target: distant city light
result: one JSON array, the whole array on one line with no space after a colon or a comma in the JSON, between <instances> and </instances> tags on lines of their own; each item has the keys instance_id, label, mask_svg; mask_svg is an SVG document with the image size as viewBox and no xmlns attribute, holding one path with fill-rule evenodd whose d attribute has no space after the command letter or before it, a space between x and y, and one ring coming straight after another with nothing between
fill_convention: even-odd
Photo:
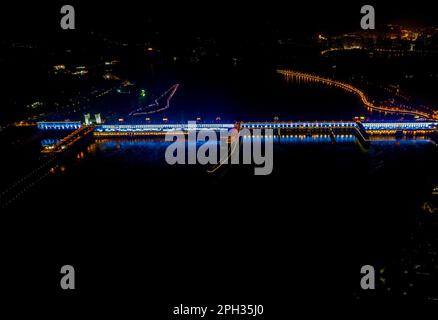
<instances>
[{"instance_id":1,"label":"distant city light","mask_svg":"<svg viewBox=\"0 0 438 320\"><path fill-rule=\"evenodd\" d=\"M107 65L113 65L118 63L120 61L116 60L111 60L113 61L107 61L106 60L105 65L109 66Z\"/></svg>"},{"instance_id":2,"label":"distant city light","mask_svg":"<svg viewBox=\"0 0 438 320\"><path fill-rule=\"evenodd\" d=\"M58 71L61 70L65 70L66 66L65 68L65 65L61 64L62 65L57 65L53 66L54 70Z\"/></svg>"},{"instance_id":3,"label":"distant city light","mask_svg":"<svg viewBox=\"0 0 438 320\"><path fill-rule=\"evenodd\" d=\"M79 71L73 72L72 75L83 75L88 73L88 71L86 70L81 70Z\"/></svg>"}]
</instances>

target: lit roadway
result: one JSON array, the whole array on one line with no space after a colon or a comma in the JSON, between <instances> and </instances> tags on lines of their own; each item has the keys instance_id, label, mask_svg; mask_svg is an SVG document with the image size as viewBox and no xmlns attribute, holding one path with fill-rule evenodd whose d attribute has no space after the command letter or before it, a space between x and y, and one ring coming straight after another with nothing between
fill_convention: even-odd
<instances>
[{"instance_id":1,"label":"lit roadway","mask_svg":"<svg viewBox=\"0 0 438 320\"><path fill-rule=\"evenodd\" d=\"M71 146L76 142L92 132L93 132L94 128L93 126L81 126L81 127L77 129L64 138L60 141L54 145L46 148L42 150L42 153L52 153L61 152Z\"/></svg>"},{"instance_id":2,"label":"lit roadway","mask_svg":"<svg viewBox=\"0 0 438 320\"><path fill-rule=\"evenodd\" d=\"M304 73L291 70L277 70L278 73L284 75L288 79L294 79L322 83L322 84L334 86L356 95L360 98L362 102L365 107L371 110L394 114L406 115L410 115L428 119L432 119L436 117L428 113L417 110L412 110L400 107L380 106L375 105L371 102L368 99L364 92L357 88L349 84L335 80L330 79L322 77L315 75Z\"/></svg>"}]
</instances>

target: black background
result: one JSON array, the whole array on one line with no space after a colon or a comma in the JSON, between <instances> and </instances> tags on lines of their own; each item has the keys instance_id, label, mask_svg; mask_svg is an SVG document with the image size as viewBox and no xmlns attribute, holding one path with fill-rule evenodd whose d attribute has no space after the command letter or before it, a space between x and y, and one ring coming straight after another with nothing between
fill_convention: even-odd
<instances>
[{"instance_id":1,"label":"black background","mask_svg":"<svg viewBox=\"0 0 438 320\"><path fill-rule=\"evenodd\" d=\"M330 227L339 223L354 235L354 226L349 225L348 217L353 206L358 214L375 209L372 205L356 206L357 196L352 190L350 203L337 199L334 190L317 199L299 188L298 201L292 204L287 200L290 189L281 193L268 187L275 183L267 178L226 182L234 188L232 193L221 184L212 184L203 190L195 189L197 181L185 181L181 192L169 196L151 189L147 197L157 202L145 208L135 200L125 206L88 200L84 209L82 203L55 203L51 206L65 206L58 212L33 212L30 204L27 212L2 212L1 234L2 262L0 289L16 313L53 312L58 319L74 313L86 317L90 311L96 316L117 314L126 319L135 313L142 318L169 319L170 307L182 303L195 305L228 303L265 305L266 319L292 317L300 307L312 313L326 310L322 306L341 307L345 304L356 305L350 289L359 284L362 261L351 261L348 257L350 250L367 250L348 246L344 233L340 239ZM111 3L107 1L73 1L77 18L75 31L64 31L59 28L61 2L2 3L0 13L0 39L29 40L41 43L73 42L80 46L83 33L92 30L106 33L118 39L140 41L152 26L172 39L178 39L192 33L212 33L233 43L247 37L256 39L266 24L275 24L282 30L289 30L305 37L317 30L357 30L360 22L360 3L335 1L297 3L293 1L246 2L226 1L181 2L122 1ZM432 23L436 21L436 13L431 2L403 4L395 1L374 2L377 16L377 23L396 22ZM306 237L307 228L291 232L286 216L268 219L280 211L291 213L309 210L302 223L320 236L314 239ZM76 267L77 290L63 291L59 288L60 269L63 264L72 264ZM251 196L247 184L257 186L274 202L266 203ZM139 214L128 220L119 218L120 212L145 211L148 215ZM328 214L314 230L314 213L322 211ZM126 198L141 198L142 194L127 193ZM241 210L242 198L246 199L246 210ZM309 202L316 204L310 210L304 205ZM374 221L363 221L371 227L375 227ZM92 195L100 200L109 195ZM171 224L166 212L173 212Z\"/></svg>"}]
</instances>

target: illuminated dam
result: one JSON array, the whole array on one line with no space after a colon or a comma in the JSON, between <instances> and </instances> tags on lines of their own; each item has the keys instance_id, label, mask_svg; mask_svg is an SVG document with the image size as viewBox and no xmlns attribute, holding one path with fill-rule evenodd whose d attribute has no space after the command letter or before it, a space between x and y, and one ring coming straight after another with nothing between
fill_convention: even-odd
<instances>
[{"instance_id":1,"label":"illuminated dam","mask_svg":"<svg viewBox=\"0 0 438 320\"><path fill-rule=\"evenodd\" d=\"M103 138L120 137L163 136L167 133L180 134L186 134L194 130L198 131L202 130L225 131L227 132L233 129L241 131L246 130L253 132L258 129L260 134L264 134L267 130L272 130L273 136L280 137L284 134L291 133L295 133L307 135L318 134L326 134L333 136L338 134L342 135L347 134L355 136L358 140L364 143L369 143L369 135L403 135L408 136L423 135L429 135L437 131L438 127L438 122L432 121L390 122L365 122L343 121L325 121L303 122L289 121L287 122L241 122L224 124L220 123L207 124L203 123L194 123L171 124L167 123L161 124L114 124L84 125L79 122L37 122L37 129L44 131L63 131L70 130L72 132L52 146L46 146L43 151L46 153L59 152L66 149L77 141L91 134L95 137L105 137Z\"/></svg>"},{"instance_id":2,"label":"illuminated dam","mask_svg":"<svg viewBox=\"0 0 438 320\"><path fill-rule=\"evenodd\" d=\"M191 130L207 130L222 131L224 130L229 131L237 126L234 124L228 124L216 123L214 124L183 123L179 124L107 124L95 126L94 135L97 136L135 136L162 135L168 132L179 133L186 133Z\"/></svg>"},{"instance_id":3,"label":"illuminated dam","mask_svg":"<svg viewBox=\"0 0 438 320\"><path fill-rule=\"evenodd\" d=\"M113 135L122 136L126 134L164 134L168 132L186 132L190 130L212 130L216 131L223 130L230 130L234 128L261 129L289 129L293 130L310 129L334 129L357 128L363 127L368 134L392 134L397 132L401 132L405 134L413 133L430 133L438 129L438 122L434 121L389 121L372 122L336 121L306 121L266 122L241 122L224 124L220 123L207 124L203 123L153 124L105 124L90 126L83 125L79 122L37 122L37 128L44 131L49 130L76 130L85 127L93 128L94 136L107 135Z\"/></svg>"}]
</instances>

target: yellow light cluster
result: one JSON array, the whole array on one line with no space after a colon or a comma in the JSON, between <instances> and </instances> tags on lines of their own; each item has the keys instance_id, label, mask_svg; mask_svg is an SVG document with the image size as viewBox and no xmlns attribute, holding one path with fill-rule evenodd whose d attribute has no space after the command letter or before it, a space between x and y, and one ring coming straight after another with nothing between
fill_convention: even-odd
<instances>
[{"instance_id":1,"label":"yellow light cluster","mask_svg":"<svg viewBox=\"0 0 438 320\"><path fill-rule=\"evenodd\" d=\"M344 90L355 94L359 97L366 108L377 111L391 113L406 115L411 115L429 119L433 117L429 114L421 111L405 109L400 107L377 106L370 102L363 91L349 84L338 81L325 78L315 75L308 74L291 70L277 70L277 72L283 75L287 78L291 78L302 79L308 81L319 82L328 85L333 85Z\"/></svg>"}]
</instances>

